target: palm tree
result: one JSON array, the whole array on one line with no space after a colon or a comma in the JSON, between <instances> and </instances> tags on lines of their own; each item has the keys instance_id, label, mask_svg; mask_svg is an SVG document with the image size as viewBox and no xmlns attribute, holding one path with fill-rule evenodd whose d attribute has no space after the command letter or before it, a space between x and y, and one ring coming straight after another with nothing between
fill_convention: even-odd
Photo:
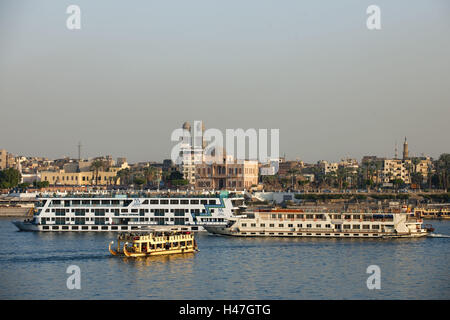
<instances>
[{"instance_id":1,"label":"palm tree","mask_svg":"<svg viewBox=\"0 0 450 320\"><path fill-rule=\"evenodd\" d=\"M431 191L432 183L432 165L429 164L427 167L427 177L428 181L429 191Z\"/></svg>"},{"instance_id":2,"label":"palm tree","mask_svg":"<svg viewBox=\"0 0 450 320\"><path fill-rule=\"evenodd\" d=\"M150 166L146 168L145 168L143 173L146 181L146 184L150 184L150 182L153 186L155 180L156 180L158 175L157 170L155 167Z\"/></svg>"},{"instance_id":3,"label":"palm tree","mask_svg":"<svg viewBox=\"0 0 450 320\"><path fill-rule=\"evenodd\" d=\"M437 174L439 179L439 183L442 188L446 192L448 191L448 187L450 176L450 154L441 154L439 158L436 163L436 172Z\"/></svg>"},{"instance_id":4,"label":"palm tree","mask_svg":"<svg viewBox=\"0 0 450 320\"><path fill-rule=\"evenodd\" d=\"M98 183L98 180L99 172L101 168L104 168L105 164L100 160L94 160L91 165L91 170L93 170L94 174L95 185L99 184Z\"/></svg>"},{"instance_id":5,"label":"palm tree","mask_svg":"<svg viewBox=\"0 0 450 320\"><path fill-rule=\"evenodd\" d=\"M120 180L120 184L123 185L128 185L130 181L131 172L130 172L129 168L125 168L127 169L123 169L117 172L117 176L118 176Z\"/></svg>"},{"instance_id":6,"label":"palm tree","mask_svg":"<svg viewBox=\"0 0 450 320\"><path fill-rule=\"evenodd\" d=\"M299 173L299 170L295 168L292 168L288 170L288 174L290 174L292 179L291 182L291 188L294 189L294 180L296 180L295 177L296 179L296 174Z\"/></svg>"},{"instance_id":7,"label":"palm tree","mask_svg":"<svg viewBox=\"0 0 450 320\"><path fill-rule=\"evenodd\" d=\"M380 173L382 165L383 164L379 161L377 161L375 162L376 174L376 184L379 185L380 183Z\"/></svg>"}]
</instances>

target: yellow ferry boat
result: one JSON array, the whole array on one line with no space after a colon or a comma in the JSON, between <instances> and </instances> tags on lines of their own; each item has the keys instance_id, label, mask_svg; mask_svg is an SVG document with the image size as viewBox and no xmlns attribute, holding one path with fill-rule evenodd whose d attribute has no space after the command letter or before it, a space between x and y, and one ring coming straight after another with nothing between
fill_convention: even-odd
<instances>
[{"instance_id":1,"label":"yellow ferry boat","mask_svg":"<svg viewBox=\"0 0 450 320\"><path fill-rule=\"evenodd\" d=\"M140 257L171 254L188 253L199 251L195 238L193 233L189 232L171 231L155 231L147 233L122 233L118 236L117 245L117 250L112 249L113 241L109 244L109 250L112 255L123 255L129 257Z\"/></svg>"}]
</instances>

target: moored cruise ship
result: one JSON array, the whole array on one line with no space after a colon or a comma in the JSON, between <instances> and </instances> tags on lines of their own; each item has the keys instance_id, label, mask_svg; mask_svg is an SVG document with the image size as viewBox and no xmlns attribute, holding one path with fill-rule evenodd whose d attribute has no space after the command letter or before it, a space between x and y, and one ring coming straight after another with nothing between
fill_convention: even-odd
<instances>
[{"instance_id":1,"label":"moored cruise ship","mask_svg":"<svg viewBox=\"0 0 450 320\"><path fill-rule=\"evenodd\" d=\"M72 196L40 198L32 219L23 221L15 221L13 222L21 231L132 231L145 229L152 226L165 226L187 231L204 231L203 225L225 225L228 220L243 202L243 198L236 197L220 196L159 197L129 197L121 195L117 195L112 197Z\"/></svg>"},{"instance_id":2,"label":"moored cruise ship","mask_svg":"<svg viewBox=\"0 0 450 320\"><path fill-rule=\"evenodd\" d=\"M405 210L396 212L385 213L351 212L326 212L321 210L301 209L269 209L265 210L256 210L245 215L231 218L226 226L218 226L210 225L205 227L207 231L212 233L232 236L253 237L323 237L350 238L420 237L428 235L432 228L422 228L422 220Z\"/></svg>"}]
</instances>

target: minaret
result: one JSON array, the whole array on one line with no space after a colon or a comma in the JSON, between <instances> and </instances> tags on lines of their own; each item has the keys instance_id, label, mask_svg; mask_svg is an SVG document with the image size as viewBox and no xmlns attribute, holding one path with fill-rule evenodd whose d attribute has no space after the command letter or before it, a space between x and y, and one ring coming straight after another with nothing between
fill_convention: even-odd
<instances>
[{"instance_id":1,"label":"minaret","mask_svg":"<svg viewBox=\"0 0 450 320\"><path fill-rule=\"evenodd\" d=\"M407 139L405 136L405 140L403 146L403 160L405 160L409 158L408 150L408 146Z\"/></svg>"}]
</instances>

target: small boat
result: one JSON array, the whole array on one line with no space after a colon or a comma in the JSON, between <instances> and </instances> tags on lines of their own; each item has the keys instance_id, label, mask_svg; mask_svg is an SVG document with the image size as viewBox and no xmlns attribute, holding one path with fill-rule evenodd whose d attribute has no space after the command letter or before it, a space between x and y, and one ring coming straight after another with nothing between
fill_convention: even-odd
<instances>
[{"instance_id":1,"label":"small boat","mask_svg":"<svg viewBox=\"0 0 450 320\"><path fill-rule=\"evenodd\" d=\"M190 253L198 251L198 247L193 233L189 232L171 231L152 231L145 233L120 233L117 240L117 251L112 248L114 241L111 241L109 245L109 250L112 255L123 255L127 257L141 257L173 254L186 253Z\"/></svg>"}]
</instances>

